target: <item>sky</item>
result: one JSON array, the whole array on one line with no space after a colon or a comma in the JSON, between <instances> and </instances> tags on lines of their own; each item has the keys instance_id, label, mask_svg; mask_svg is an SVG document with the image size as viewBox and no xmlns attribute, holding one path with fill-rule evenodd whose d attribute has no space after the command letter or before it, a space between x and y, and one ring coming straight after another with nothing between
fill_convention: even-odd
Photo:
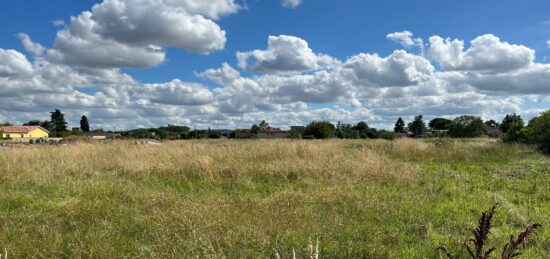
<instances>
[{"instance_id":1,"label":"sky","mask_svg":"<svg viewBox=\"0 0 550 259\"><path fill-rule=\"evenodd\" d=\"M391 129L399 116L409 121L416 115L422 114L426 120L438 117L452 118L462 115L472 115L499 121L507 114L516 112L528 120L550 107L550 2L544 0L424 1L326 0L30 0L23 1L7 0L0 3L0 122L23 123L33 119L47 120L52 109L62 109L70 126L77 126L82 115L88 116L92 128L116 130L172 124L204 128L246 128L265 119L274 126L286 128L292 125L304 125L313 120L350 123L365 121L372 127Z\"/></svg>"}]
</instances>

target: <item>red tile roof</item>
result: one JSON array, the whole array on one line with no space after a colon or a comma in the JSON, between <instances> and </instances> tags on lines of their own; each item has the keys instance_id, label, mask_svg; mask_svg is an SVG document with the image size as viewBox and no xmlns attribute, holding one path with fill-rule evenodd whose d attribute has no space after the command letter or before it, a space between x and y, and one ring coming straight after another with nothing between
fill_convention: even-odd
<instances>
[{"instance_id":1,"label":"red tile roof","mask_svg":"<svg viewBox=\"0 0 550 259\"><path fill-rule=\"evenodd\" d=\"M47 132L49 132L43 128L39 126L0 126L0 132L11 133L28 133L36 129L41 129Z\"/></svg>"}]
</instances>

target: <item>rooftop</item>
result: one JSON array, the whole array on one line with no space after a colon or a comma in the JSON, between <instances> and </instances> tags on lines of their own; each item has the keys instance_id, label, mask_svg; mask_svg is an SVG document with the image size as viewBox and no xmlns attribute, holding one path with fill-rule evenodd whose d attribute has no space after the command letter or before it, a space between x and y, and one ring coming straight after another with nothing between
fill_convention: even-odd
<instances>
[{"instance_id":1,"label":"rooftop","mask_svg":"<svg viewBox=\"0 0 550 259\"><path fill-rule=\"evenodd\" d=\"M0 132L9 133L28 133L32 131L37 129L41 129L47 132L49 132L47 130L39 126L21 126L15 125L17 126L0 126Z\"/></svg>"}]
</instances>

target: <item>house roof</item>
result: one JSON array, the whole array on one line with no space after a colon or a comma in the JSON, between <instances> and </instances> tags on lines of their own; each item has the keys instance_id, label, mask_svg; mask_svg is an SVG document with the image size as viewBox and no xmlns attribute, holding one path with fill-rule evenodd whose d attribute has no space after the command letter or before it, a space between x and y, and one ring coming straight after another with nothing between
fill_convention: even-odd
<instances>
[{"instance_id":1,"label":"house roof","mask_svg":"<svg viewBox=\"0 0 550 259\"><path fill-rule=\"evenodd\" d=\"M0 126L0 132L9 133L23 133L23 134L31 132L37 129L40 129L44 131L49 133L49 131L39 126Z\"/></svg>"}]
</instances>

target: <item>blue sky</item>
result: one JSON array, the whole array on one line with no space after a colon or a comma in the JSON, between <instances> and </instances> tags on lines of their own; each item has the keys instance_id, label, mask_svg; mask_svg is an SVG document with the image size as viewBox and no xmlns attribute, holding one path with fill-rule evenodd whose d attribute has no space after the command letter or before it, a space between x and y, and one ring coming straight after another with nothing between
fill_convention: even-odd
<instances>
[{"instance_id":1,"label":"blue sky","mask_svg":"<svg viewBox=\"0 0 550 259\"><path fill-rule=\"evenodd\" d=\"M293 86L263 84L261 92L277 90L270 94L280 94L279 98L260 96L265 102L249 104L239 103L238 109L228 108L219 101L222 92L231 92L228 87L239 88L231 83L220 85L210 78L196 76L202 71L219 68L224 62L240 73L241 79L260 81L269 77L291 82L303 80L307 76L323 71L332 73L340 68L318 66L290 71L286 68L267 71L260 68L262 60L252 54L250 62L259 69L240 68L235 53L268 49L268 36L288 35L304 41L315 55L327 55L343 64L359 54L377 54L382 58L388 57L397 50L403 49L409 54L425 58L433 65L436 80L445 79L444 91L434 95L431 105L416 105L401 109L423 112L455 105L458 111L434 112L451 118L460 110L484 117L499 116L509 112L525 112L525 116L532 116L542 109L548 108L547 88L536 85L527 90L514 91L514 84L504 91L495 91L495 87L487 85L490 80L496 79L472 68L464 69L467 65L441 69L442 61L422 54L419 47L407 47L387 38L388 33L407 31L413 33L412 39L420 38L427 52L431 47L429 39L433 36L463 40L465 52L470 46L470 41L487 34L498 37L500 43L523 46L535 52L532 68L517 66L528 76L536 75L546 78L546 68L534 68L539 65L548 63L546 56L550 56L550 1L443 1L439 0L415 1L304 0L294 8L284 7L279 0L246 1L220 0L205 1L182 0L189 3L198 2L207 3L205 8L213 8L217 5L236 4L239 8L214 18L209 17L205 10L193 13L211 21L225 31L225 43L202 54L185 45L168 43L162 46L166 56L162 61L144 65L126 65L102 67L93 66L94 74L117 71L118 75L131 77L136 85L132 87L113 86L117 93L127 92L125 107L115 107L107 100L104 105L76 105L80 103L99 102L95 99L77 100L80 96L68 96L69 103L43 102L33 110L0 108L0 119L24 122L28 116L45 117L38 112L62 106L73 119L83 113L96 116L98 124L104 127L123 125L129 127L173 123L208 125L244 126L264 116L273 117L276 122L284 126L310 119L334 119L333 114L339 114L342 107L348 113L343 119L350 121L371 120L371 124L389 128L398 114L387 114L388 107L373 105L389 99L383 93L397 91L395 85L370 83L342 91L334 89L325 94L342 94L337 98L302 96L314 90L315 86L301 85L302 91L294 96L279 92ZM36 55L26 50L17 34L25 33L36 43L65 55L64 51L54 44L57 32L71 27L70 17L78 15L105 1L78 0L0 1L0 49L17 51L23 54L34 67L40 61L52 66L61 66L77 76L89 77L89 63L54 59L50 54ZM165 84L177 79L186 84L197 83L213 92L207 94L213 101L151 101L150 95L156 95L164 86L153 87L147 84ZM100 80L88 78L82 82L66 82L66 93L80 91L97 99L106 88ZM444 103L456 101L443 98L459 91L465 84L469 85L469 92L481 99L476 108ZM422 80L398 88L406 94L408 100L414 99L414 90L430 79ZM479 73L476 79L487 76L487 82L457 79L456 71L466 74ZM177 85L172 93L186 100L189 87ZM506 103L511 101L505 98L513 98L517 105L509 109L498 109L498 102ZM224 100L233 105L244 98L224 95ZM504 76L518 75L520 70L498 70ZM129 114L126 110L135 110L140 99L145 107L135 114ZM115 0L131 5L140 5L138 0ZM162 24L163 28L183 26L183 24ZM63 20L66 25L54 26L54 20ZM20 94L31 93L23 87L19 87ZM122 43L134 46L135 42L129 42L124 39ZM182 114L169 115L175 109ZM338 82L330 87L342 88ZM190 113L201 115L193 119ZM52 91L52 99L59 93ZM149 111L151 106L160 111ZM153 9L158 7L150 0ZM295 110L296 104L302 108ZM368 74L371 78L379 76Z\"/></svg>"}]
</instances>

